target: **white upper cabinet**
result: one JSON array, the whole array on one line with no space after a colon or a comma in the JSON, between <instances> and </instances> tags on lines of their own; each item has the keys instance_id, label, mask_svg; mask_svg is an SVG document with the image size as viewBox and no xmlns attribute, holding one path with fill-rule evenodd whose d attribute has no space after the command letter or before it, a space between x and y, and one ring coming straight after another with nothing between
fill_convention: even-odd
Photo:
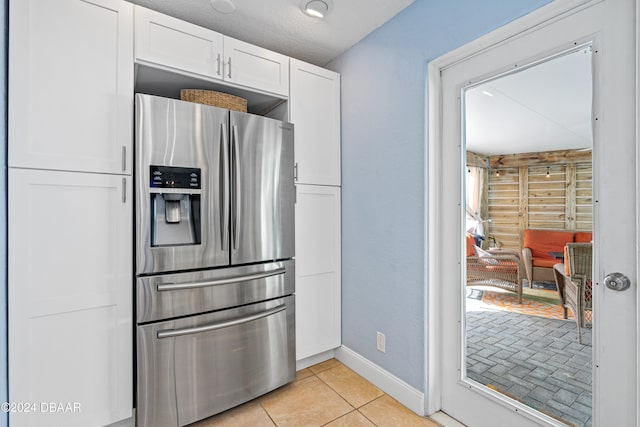
<instances>
[{"instance_id":1,"label":"white upper cabinet","mask_svg":"<svg viewBox=\"0 0 640 427\"><path fill-rule=\"evenodd\" d=\"M136 61L141 62L143 61L209 77L222 79L223 73L223 35L218 33L154 11L140 6L135 6L135 53Z\"/></svg>"},{"instance_id":2,"label":"white upper cabinet","mask_svg":"<svg viewBox=\"0 0 640 427\"><path fill-rule=\"evenodd\" d=\"M178 71L221 80L240 86L285 96L289 94L289 57L223 35L213 31L139 6L135 6L135 57L137 62L163 67Z\"/></svg>"},{"instance_id":3,"label":"white upper cabinet","mask_svg":"<svg viewBox=\"0 0 640 427\"><path fill-rule=\"evenodd\" d=\"M337 186L341 186L340 161L340 75L336 73L295 59L291 59L290 100L290 120L295 126L295 155L297 166L297 183Z\"/></svg>"},{"instance_id":4,"label":"white upper cabinet","mask_svg":"<svg viewBox=\"0 0 640 427\"><path fill-rule=\"evenodd\" d=\"M289 95L289 57L228 37L224 37L225 65L225 80L234 83L263 90L285 96Z\"/></svg>"},{"instance_id":5,"label":"white upper cabinet","mask_svg":"<svg viewBox=\"0 0 640 427\"><path fill-rule=\"evenodd\" d=\"M131 174L133 102L133 10L132 4L119 0L12 0L10 4L9 83L9 140L9 166L18 167L123 174Z\"/></svg>"}]
</instances>

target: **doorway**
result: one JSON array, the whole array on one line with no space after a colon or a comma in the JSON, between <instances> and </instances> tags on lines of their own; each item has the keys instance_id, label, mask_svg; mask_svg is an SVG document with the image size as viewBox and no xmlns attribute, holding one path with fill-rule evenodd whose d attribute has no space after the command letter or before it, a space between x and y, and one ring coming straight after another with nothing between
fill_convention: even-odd
<instances>
[{"instance_id":1,"label":"doorway","mask_svg":"<svg viewBox=\"0 0 640 427\"><path fill-rule=\"evenodd\" d=\"M463 314L463 377L559 421L579 427L592 426L592 216L592 46L581 47L464 89L462 95L464 173L465 217L461 238L465 241L465 260L462 264L464 281Z\"/></svg>"},{"instance_id":2,"label":"doorway","mask_svg":"<svg viewBox=\"0 0 640 427\"><path fill-rule=\"evenodd\" d=\"M470 426L564 426L571 422L537 409L507 394L467 376L466 351L466 254L461 233L466 223L464 180L467 172L463 131L465 127L463 111L465 91L480 84L582 48L591 46L593 57L593 112L590 120L593 133L593 308L593 357L591 362L593 385L593 420L588 425L635 425L637 421L637 343L636 318L637 296L634 282L628 290L618 291L604 287L604 277L618 271L635 280L637 268L635 249L637 234L636 202L635 93L631 88L635 88L635 9L632 2L603 1L555 2L501 30L431 63L429 67L429 206L428 226L429 268L428 308L429 312L428 412L440 409ZM549 166L549 175L557 172Z\"/></svg>"}]
</instances>

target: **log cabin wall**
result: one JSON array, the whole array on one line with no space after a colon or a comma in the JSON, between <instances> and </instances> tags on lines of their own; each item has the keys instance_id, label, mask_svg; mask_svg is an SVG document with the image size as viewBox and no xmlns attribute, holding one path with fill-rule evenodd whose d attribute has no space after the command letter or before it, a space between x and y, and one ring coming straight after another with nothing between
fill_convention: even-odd
<instances>
[{"instance_id":1,"label":"log cabin wall","mask_svg":"<svg viewBox=\"0 0 640 427\"><path fill-rule=\"evenodd\" d=\"M592 230L592 170L591 151L581 151L570 150L544 153L531 153L503 156L492 156L487 158L488 169L486 190L487 210L483 218L492 220L485 225L486 245L491 247L496 243L505 248L521 250L523 241L523 230L530 228L541 229ZM479 165L483 163L474 158L473 165Z\"/></svg>"}]
</instances>

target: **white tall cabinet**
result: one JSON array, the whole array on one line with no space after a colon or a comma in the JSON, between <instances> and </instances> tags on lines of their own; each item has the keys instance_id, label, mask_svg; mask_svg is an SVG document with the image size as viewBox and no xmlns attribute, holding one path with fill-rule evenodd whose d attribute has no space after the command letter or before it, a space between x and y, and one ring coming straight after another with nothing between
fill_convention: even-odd
<instances>
[{"instance_id":1,"label":"white tall cabinet","mask_svg":"<svg viewBox=\"0 0 640 427\"><path fill-rule=\"evenodd\" d=\"M295 149L297 189L296 226L296 357L299 361L327 353L341 345L341 249L340 128L340 77L337 73L291 58L290 83L290 119L295 125Z\"/></svg>"},{"instance_id":2,"label":"white tall cabinet","mask_svg":"<svg viewBox=\"0 0 640 427\"><path fill-rule=\"evenodd\" d=\"M11 402L33 402L37 411L9 413L12 427L43 425L104 426L132 416L132 193L131 172L133 101L133 5L120 0L10 0L9 93L9 263L9 397ZM69 403L78 410L52 413L43 411L40 405L45 402Z\"/></svg>"}]
</instances>

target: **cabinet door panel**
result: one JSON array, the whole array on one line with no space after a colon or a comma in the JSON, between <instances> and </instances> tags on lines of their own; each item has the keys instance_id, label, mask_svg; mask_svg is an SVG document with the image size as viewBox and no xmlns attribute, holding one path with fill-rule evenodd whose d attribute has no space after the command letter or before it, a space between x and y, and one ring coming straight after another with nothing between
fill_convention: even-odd
<instances>
[{"instance_id":1,"label":"cabinet door panel","mask_svg":"<svg viewBox=\"0 0 640 427\"><path fill-rule=\"evenodd\" d=\"M135 55L137 61L144 61L213 78L222 78L223 44L223 36L213 31L136 5L135 10Z\"/></svg>"},{"instance_id":2,"label":"cabinet door panel","mask_svg":"<svg viewBox=\"0 0 640 427\"><path fill-rule=\"evenodd\" d=\"M338 347L341 343L341 263L340 240L340 189L336 187L297 185L296 225L296 341L297 345L296 358L298 360Z\"/></svg>"},{"instance_id":3,"label":"cabinet door panel","mask_svg":"<svg viewBox=\"0 0 640 427\"><path fill-rule=\"evenodd\" d=\"M133 112L133 17L132 4L115 0L58 0L12 0L10 10L9 111L9 166L125 174L131 173L132 122Z\"/></svg>"},{"instance_id":4,"label":"cabinet door panel","mask_svg":"<svg viewBox=\"0 0 640 427\"><path fill-rule=\"evenodd\" d=\"M298 166L298 182L304 184L335 185L339 186L341 182L340 169L340 75L322 68L296 60L291 59L290 121L296 126L295 150L296 162Z\"/></svg>"},{"instance_id":5,"label":"cabinet door panel","mask_svg":"<svg viewBox=\"0 0 640 427\"><path fill-rule=\"evenodd\" d=\"M130 417L132 413L132 227L131 178L112 175L12 169L9 173L9 391L15 402L78 402L81 411L57 414L37 413L11 413L11 426L63 424L70 426L105 425Z\"/></svg>"},{"instance_id":6,"label":"cabinet door panel","mask_svg":"<svg viewBox=\"0 0 640 427\"><path fill-rule=\"evenodd\" d=\"M288 96L289 92L289 58L283 55L228 37L224 37L225 69L224 80L237 84L281 95Z\"/></svg>"}]
</instances>

